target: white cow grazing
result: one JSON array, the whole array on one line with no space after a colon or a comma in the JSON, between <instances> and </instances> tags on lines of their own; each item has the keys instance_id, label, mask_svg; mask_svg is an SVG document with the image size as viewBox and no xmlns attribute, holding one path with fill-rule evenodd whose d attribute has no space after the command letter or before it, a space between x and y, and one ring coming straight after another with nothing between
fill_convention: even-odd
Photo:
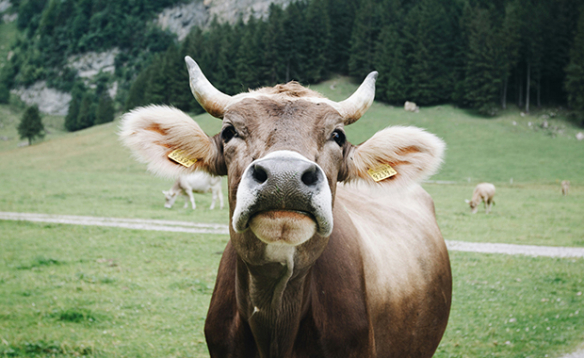
<instances>
[{"instance_id":1,"label":"white cow grazing","mask_svg":"<svg viewBox=\"0 0 584 358\"><path fill-rule=\"evenodd\" d=\"M492 204L494 203L495 187L492 183L480 183L475 187L471 201L467 200L465 201L469 204L473 214L477 212L479 203L483 201L487 215L490 212Z\"/></svg>"},{"instance_id":2,"label":"white cow grazing","mask_svg":"<svg viewBox=\"0 0 584 358\"><path fill-rule=\"evenodd\" d=\"M186 195L185 206L184 204L185 209L188 205L189 198L193 209L196 209L196 204L194 199L193 192L202 193L212 192L212 202L210 208L213 211L217 197L219 198L220 206L222 210L224 205L221 184L221 177L217 176L213 176L203 171L197 171L191 174L180 176L176 181L172 188L168 191L163 191L165 198L165 208L171 208L179 195L179 194Z\"/></svg>"},{"instance_id":3,"label":"white cow grazing","mask_svg":"<svg viewBox=\"0 0 584 358\"><path fill-rule=\"evenodd\" d=\"M561 182L562 194L563 195L568 195L570 186L570 181L566 180L565 180Z\"/></svg>"}]
</instances>

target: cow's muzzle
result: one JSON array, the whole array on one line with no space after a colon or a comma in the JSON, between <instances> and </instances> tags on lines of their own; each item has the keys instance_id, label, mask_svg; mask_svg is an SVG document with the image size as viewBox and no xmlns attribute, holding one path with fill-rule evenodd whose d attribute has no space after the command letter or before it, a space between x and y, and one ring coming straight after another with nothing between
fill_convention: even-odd
<instances>
[{"instance_id":1,"label":"cow's muzzle","mask_svg":"<svg viewBox=\"0 0 584 358\"><path fill-rule=\"evenodd\" d=\"M277 151L253 162L245 170L237 191L236 204L233 216L233 227L236 232L243 232L250 228L259 239L267 243L277 243L297 245L307 240L316 233L322 236L329 236L333 228L332 207L332 196L325 173L318 165L295 152L289 151Z\"/></svg>"}]
</instances>

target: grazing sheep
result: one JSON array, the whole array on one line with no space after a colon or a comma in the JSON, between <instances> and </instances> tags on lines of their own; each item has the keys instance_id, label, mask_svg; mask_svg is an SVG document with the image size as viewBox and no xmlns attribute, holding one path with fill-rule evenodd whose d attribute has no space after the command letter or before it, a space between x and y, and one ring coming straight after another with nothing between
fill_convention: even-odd
<instances>
[{"instance_id":1,"label":"grazing sheep","mask_svg":"<svg viewBox=\"0 0 584 358\"><path fill-rule=\"evenodd\" d=\"M487 215L490 212L492 204L494 203L495 187L492 183L480 183L475 187L472 198L471 200L465 200L469 205L471 209L473 214L477 212L479 203L483 201Z\"/></svg>"},{"instance_id":2,"label":"grazing sheep","mask_svg":"<svg viewBox=\"0 0 584 358\"><path fill-rule=\"evenodd\" d=\"M568 195L570 186L570 182L571 181L565 180L561 182L561 185L562 195Z\"/></svg>"}]
</instances>

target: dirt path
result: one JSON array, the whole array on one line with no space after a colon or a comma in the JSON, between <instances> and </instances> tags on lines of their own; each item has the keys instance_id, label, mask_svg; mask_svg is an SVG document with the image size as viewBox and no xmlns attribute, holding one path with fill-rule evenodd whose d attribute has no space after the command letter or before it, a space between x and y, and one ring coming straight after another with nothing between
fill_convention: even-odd
<instances>
[{"instance_id":1,"label":"dirt path","mask_svg":"<svg viewBox=\"0 0 584 358\"><path fill-rule=\"evenodd\" d=\"M0 220L26 221L52 223L92 226L98 226L117 227L131 229L176 232L213 234L229 235L228 226L223 224L209 224L177 221L161 220L132 219L65 215L38 214L31 213L0 212ZM477 243L446 240L449 251L458 251L533 256L558 257L562 258L573 257L584 258L584 248L538 246L491 243Z\"/></svg>"},{"instance_id":2,"label":"dirt path","mask_svg":"<svg viewBox=\"0 0 584 358\"><path fill-rule=\"evenodd\" d=\"M219 224L209 224L177 221L159 220L135 219L83 216L61 215L27 213L5 212L0 212L0 220L26 221L65 224L92 226L97 226L116 227L141 230L162 231L194 233L219 234L229 234L227 225Z\"/></svg>"}]
</instances>

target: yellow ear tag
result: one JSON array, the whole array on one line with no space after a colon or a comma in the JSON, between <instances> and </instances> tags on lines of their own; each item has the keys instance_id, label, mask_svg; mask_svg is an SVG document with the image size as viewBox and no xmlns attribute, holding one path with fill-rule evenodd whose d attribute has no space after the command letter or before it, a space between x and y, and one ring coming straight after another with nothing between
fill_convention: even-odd
<instances>
[{"instance_id":1,"label":"yellow ear tag","mask_svg":"<svg viewBox=\"0 0 584 358\"><path fill-rule=\"evenodd\" d=\"M398 173L389 165L387 164L382 164L374 168L368 169L368 174L377 182L395 175Z\"/></svg>"},{"instance_id":2,"label":"yellow ear tag","mask_svg":"<svg viewBox=\"0 0 584 358\"><path fill-rule=\"evenodd\" d=\"M198 159L193 159L189 158L183 150L177 149L172 152L168 154L168 157L174 161L188 168L192 166L197 160Z\"/></svg>"}]
</instances>

